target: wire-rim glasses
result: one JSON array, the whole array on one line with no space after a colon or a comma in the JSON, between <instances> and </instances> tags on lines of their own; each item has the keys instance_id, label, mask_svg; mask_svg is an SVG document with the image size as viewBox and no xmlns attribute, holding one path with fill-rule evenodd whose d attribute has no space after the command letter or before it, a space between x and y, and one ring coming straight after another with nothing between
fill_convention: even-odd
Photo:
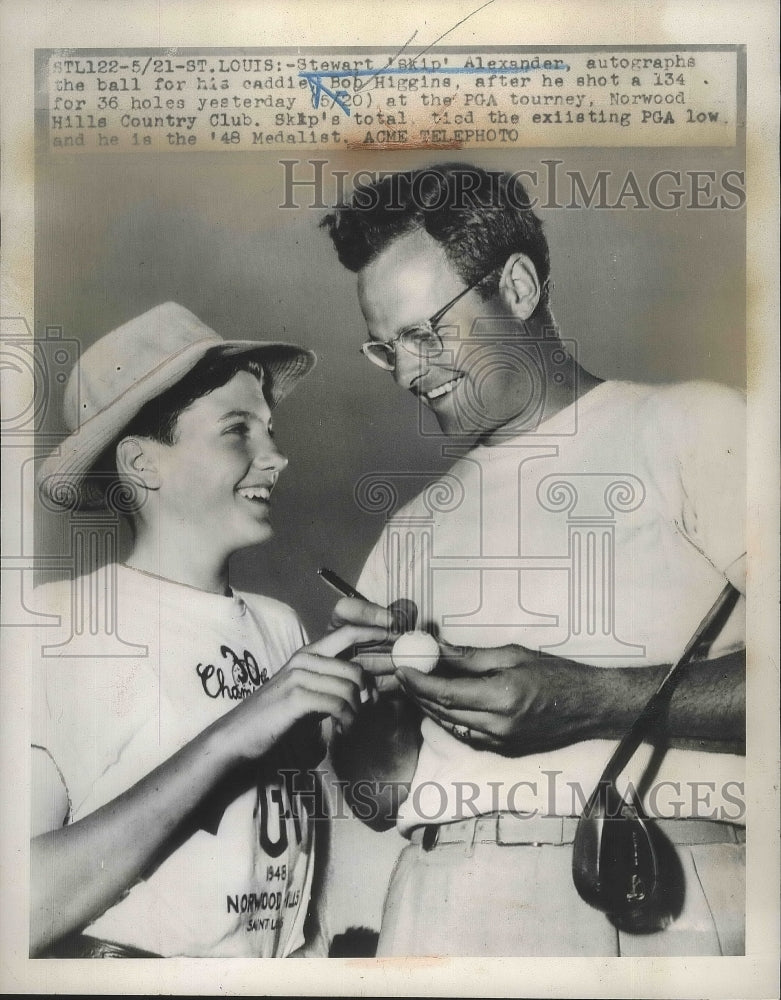
<instances>
[{"instance_id":1,"label":"wire-rim glasses","mask_svg":"<svg viewBox=\"0 0 781 1000\"><path fill-rule=\"evenodd\" d=\"M395 370L397 345L416 357L436 357L444 351L444 343L436 328L446 313L461 299L483 282L493 271L489 271L467 286L429 318L423 322L415 324L403 330L395 337L388 341L371 340L362 344L360 349L367 359L381 369L391 372Z\"/></svg>"}]
</instances>

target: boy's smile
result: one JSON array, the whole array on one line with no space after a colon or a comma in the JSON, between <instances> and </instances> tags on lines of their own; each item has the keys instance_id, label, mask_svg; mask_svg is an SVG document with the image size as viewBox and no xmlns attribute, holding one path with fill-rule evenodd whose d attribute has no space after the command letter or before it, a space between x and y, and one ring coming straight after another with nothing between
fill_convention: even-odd
<instances>
[{"instance_id":1,"label":"boy's smile","mask_svg":"<svg viewBox=\"0 0 781 1000\"><path fill-rule=\"evenodd\" d=\"M198 399L179 415L175 444L159 447L160 483L158 496L162 529L180 534L183 541L212 552L216 558L224 558L238 549L265 541L272 533L269 517L269 501L280 472L287 466L287 460L278 450L273 440L270 410L264 396L261 382L251 372L238 373L225 385Z\"/></svg>"}]
</instances>

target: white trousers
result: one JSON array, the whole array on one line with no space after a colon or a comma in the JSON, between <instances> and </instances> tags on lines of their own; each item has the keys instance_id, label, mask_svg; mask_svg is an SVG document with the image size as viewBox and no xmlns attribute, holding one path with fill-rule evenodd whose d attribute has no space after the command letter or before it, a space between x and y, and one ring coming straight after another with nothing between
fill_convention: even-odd
<instances>
[{"instance_id":1,"label":"white trousers","mask_svg":"<svg viewBox=\"0 0 781 1000\"><path fill-rule=\"evenodd\" d=\"M590 907L579 896L571 879L572 844L511 844L471 839L438 843L428 849L422 842L412 843L402 851L388 885L377 956L456 956L528 957L703 956L744 954L745 884L745 845L731 824L709 824L725 830L724 842L676 843L683 876L683 904L678 917L664 930L649 934L632 934L617 930L602 913Z\"/></svg>"}]
</instances>

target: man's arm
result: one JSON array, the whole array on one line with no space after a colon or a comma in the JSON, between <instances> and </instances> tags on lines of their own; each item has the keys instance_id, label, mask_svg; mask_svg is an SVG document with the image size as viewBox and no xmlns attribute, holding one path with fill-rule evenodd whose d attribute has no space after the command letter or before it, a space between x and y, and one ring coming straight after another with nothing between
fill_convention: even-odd
<instances>
[{"instance_id":1,"label":"man's arm","mask_svg":"<svg viewBox=\"0 0 781 1000\"><path fill-rule=\"evenodd\" d=\"M345 798L357 817L378 832L390 828L409 790L420 750L420 720L424 714L450 732L456 726L466 727L470 745L514 757L539 753L589 739L621 739L668 672L668 665L633 668L602 668L553 657L542 657L519 646L451 651L445 645L440 668L449 673L427 675L407 667L394 674L408 697L391 691L363 709L349 732L334 735L331 753L336 773L346 783ZM713 660L693 663L683 668L666 717L662 721L657 735L660 741L679 748L738 753L745 753L745 654L742 650Z\"/></svg>"},{"instance_id":2,"label":"man's arm","mask_svg":"<svg viewBox=\"0 0 781 1000\"><path fill-rule=\"evenodd\" d=\"M475 747L515 757L538 753L594 738L621 739L669 670L669 664L640 667L605 668L538 653L517 645L491 648L453 647L440 642L442 653L436 672L427 675L410 668L395 670L387 653L377 652L361 658L362 665L375 676L380 698L363 709L349 733L334 735L332 757L337 773L347 784L344 794L357 816L375 830L390 828L414 773L421 743L419 727L423 714L450 732L457 725L469 731L465 740ZM740 650L713 660L696 661L683 668L658 735L660 741L679 748L738 753L745 753L745 651ZM345 598L334 608L334 625L349 621L391 628L391 612L377 605Z\"/></svg>"},{"instance_id":3,"label":"man's arm","mask_svg":"<svg viewBox=\"0 0 781 1000\"><path fill-rule=\"evenodd\" d=\"M229 711L178 752L121 795L83 819L71 825L40 833L31 840L30 953L40 954L65 935L83 928L112 905L157 863L171 854L192 831L192 819L197 807L237 769L267 754L301 719L331 717L347 730L358 712L363 675L359 665L332 658L349 645L379 638L378 630L347 628L334 632L297 652L283 669L254 694Z\"/></svg>"},{"instance_id":4,"label":"man's arm","mask_svg":"<svg viewBox=\"0 0 781 1000\"><path fill-rule=\"evenodd\" d=\"M408 668L397 671L398 681L423 712L448 731L459 725L469 730L468 743L511 756L537 753L593 738L620 739L669 671L669 665L625 668L602 668L539 654L516 645L503 647L459 650L445 647L441 664L449 676L425 675ZM694 662L683 668L660 733L661 739L676 747L738 753L745 753L745 651L739 651L711 660Z\"/></svg>"}]
</instances>

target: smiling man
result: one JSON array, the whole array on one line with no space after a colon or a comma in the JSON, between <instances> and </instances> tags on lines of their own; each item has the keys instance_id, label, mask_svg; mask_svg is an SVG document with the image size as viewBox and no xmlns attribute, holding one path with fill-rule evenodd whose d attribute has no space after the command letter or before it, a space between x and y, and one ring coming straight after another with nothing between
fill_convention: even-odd
<instances>
[{"instance_id":1,"label":"smiling man","mask_svg":"<svg viewBox=\"0 0 781 1000\"><path fill-rule=\"evenodd\" d=\"M69 377L64 413L70 434L40 468L39 487L48 506L77 504L78 512L118 504L130 517L134 543L125 563L89 568L86 576L40 587L35 600L41 612L61 616L62 629L46 629L19 654L31 659L33 707L30 955L68 957L225 956L272 957L326 952L321 933L305 929L313 880L317 824L323 819L314 791L298 774L323 756L318 723L329 716L348 728L361 703L362 668L335 656L357 640L385 635L376 629L346 627L308 645L293 609L263 596L238 593L228 582L228 560L235 551L271 538L270 503L277 479L288 463L274 441L270 411L314 365L314 355L294 345L246 340L225 341L180 304L166 303L122 325L87 349ZM73 638L93 634L90 648L74 649ZM111 626L99 634L103 609Z\"/></svg>"},{"instance_id":2,"label":"smiling man","mask_svg":"<svg viewBox=\"0 0 781 1000\"><path fill-rule=\"evenodd\" d=\"M467 165L444 165L382 178L325 219L341 263L357 274L358 298L369 330L363 354L432 412L458 458L448 475L392 517L366 563L356 588L369 600L343 599L335 609L334 622L387 624L387 604L402 597L418 603L421 623L439 636L442 654L433 675L394 666L387 654L361 660L376 676L381 697L334 746L334 761L351 788L357 814L378 830L394 824L409 842L394 870L382 917L380 955L658 955L741 954L743 946L744 601L745 416L742 394L703 382L660 386L600 379L581 367L551 312L549 251L543 230L516 175L489 173ZM669 850L662 873L676 883L643 933L612 923L578 897L572 878L572 844L578 816L619 739L643 708L728 580L735 589L730 614L681 679L662 723L625 771Z\"/></svg>"},{"instance_id":3,"label":"smiling man","mask_svg":"<svg viewBox=\"0 0 781 1000\"><path fill-rule=\"evenodd\" d=\"M368 359L388 372L432 410L443 433L475 441L500 428L505 435L547 419L599 382L571 359L557 367L557 378L541 392L540 373L528 364L529 342L524 323L532 318L546 339L545 348L561 347L545 303L547 296L547 253L541 256L537 267L529 253L513 252L507 259L485 269L473 277L474 264L456 244L448 257L448 246L423 229L411 229L389 243L384 252L369 260L358 273L358 296L372 339L361 346ZM500 299L499 288L507 302L486 317L485 297ZM463 277L453 265L459 254L466 273ZM438 308L421 324L436 302Z\"/></svg>"}]
</instances>

